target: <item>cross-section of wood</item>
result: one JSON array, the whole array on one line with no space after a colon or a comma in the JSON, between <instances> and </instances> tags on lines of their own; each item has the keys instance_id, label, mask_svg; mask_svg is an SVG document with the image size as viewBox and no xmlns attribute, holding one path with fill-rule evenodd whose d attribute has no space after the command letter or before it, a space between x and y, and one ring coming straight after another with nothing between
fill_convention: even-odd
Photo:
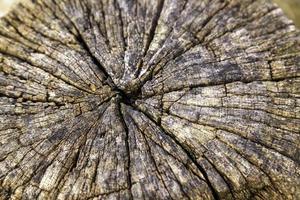
<instances>
[{"instance_id":1,"label":"cross-section of wood","mask_svg":"<svg viewBox=\"0 0 300 200\"><path fill-rule=\"evenodd\" d=\"M20 4L0 20L0 199L26 200L145 199L215 199L300 200L300 33L279 8L268 0L59 0L29 0Z\"/></svg>"}]
</instances>

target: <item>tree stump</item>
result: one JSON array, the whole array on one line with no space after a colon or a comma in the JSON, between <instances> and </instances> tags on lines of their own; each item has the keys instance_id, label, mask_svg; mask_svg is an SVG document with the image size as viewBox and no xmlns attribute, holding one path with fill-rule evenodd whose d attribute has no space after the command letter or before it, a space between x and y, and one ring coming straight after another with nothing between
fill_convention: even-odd
<instances>
[{"instance_id":1,"label":"tree stump","mask_svg":"<svg viewBox=\"0 0 300 200\"><path fill-rule=\"evenodd\" d=\"M276 5L267 0L76 0L32 0L20 5L0 20L0 199L50 200L119 199L267 199L300 199L300 33Z\"/></svg>"}]
</instances>

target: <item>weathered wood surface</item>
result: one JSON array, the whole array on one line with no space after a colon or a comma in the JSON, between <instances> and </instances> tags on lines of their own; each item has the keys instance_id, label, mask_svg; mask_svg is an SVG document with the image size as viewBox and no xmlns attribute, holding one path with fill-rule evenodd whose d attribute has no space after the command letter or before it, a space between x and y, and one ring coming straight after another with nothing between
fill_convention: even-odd
<instances>
[{"instance_id":1,"label":"weathered wood surface","mask_svg":"<svg viewBox=\"0 0 300 200\"><path fill-rule=\"evenodd\" d=\"M300 33L274 4L265 0L131 0L32 0L22 4L0 20L0 199L184 199L300 199Z\"/></svg>"}]
</instances>

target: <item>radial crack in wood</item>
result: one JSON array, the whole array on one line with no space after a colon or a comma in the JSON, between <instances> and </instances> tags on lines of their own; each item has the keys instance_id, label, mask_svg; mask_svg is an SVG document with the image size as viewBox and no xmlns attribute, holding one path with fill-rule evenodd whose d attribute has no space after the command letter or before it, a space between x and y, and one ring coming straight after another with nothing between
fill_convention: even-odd
<instances>
[{"instance_id":1,"label":"radial crack in wood","mask_svg":"<svg viewBox=\"0 0 300 200\"><path fill-rule=\"evenodd\" d=\"M0 199L56 199L65 200L95 199L265 199L300 200L300 33L279 8L268 0L152 0L26 0L0 20Z\"/></svg>"}]
</instances>

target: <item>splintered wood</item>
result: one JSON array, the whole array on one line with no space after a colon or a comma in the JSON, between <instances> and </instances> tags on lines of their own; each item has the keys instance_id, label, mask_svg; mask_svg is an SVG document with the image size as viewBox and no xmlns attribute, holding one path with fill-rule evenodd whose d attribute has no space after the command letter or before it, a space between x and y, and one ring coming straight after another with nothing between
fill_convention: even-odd
<instances>
[{"instance_id":1,"label":"splintered wood","mask_svg":"<svg viewBox=\"0 0 300 200\"><path fill-rule=\"evenodd\" d=\"M266 0L87 0L29 0L17 7L0 20L0 199L26 200L145 199L191 199L200 200L219 199L295 200L300 199L300 33L276 5Z\"/></svg>"}]
</instances>

